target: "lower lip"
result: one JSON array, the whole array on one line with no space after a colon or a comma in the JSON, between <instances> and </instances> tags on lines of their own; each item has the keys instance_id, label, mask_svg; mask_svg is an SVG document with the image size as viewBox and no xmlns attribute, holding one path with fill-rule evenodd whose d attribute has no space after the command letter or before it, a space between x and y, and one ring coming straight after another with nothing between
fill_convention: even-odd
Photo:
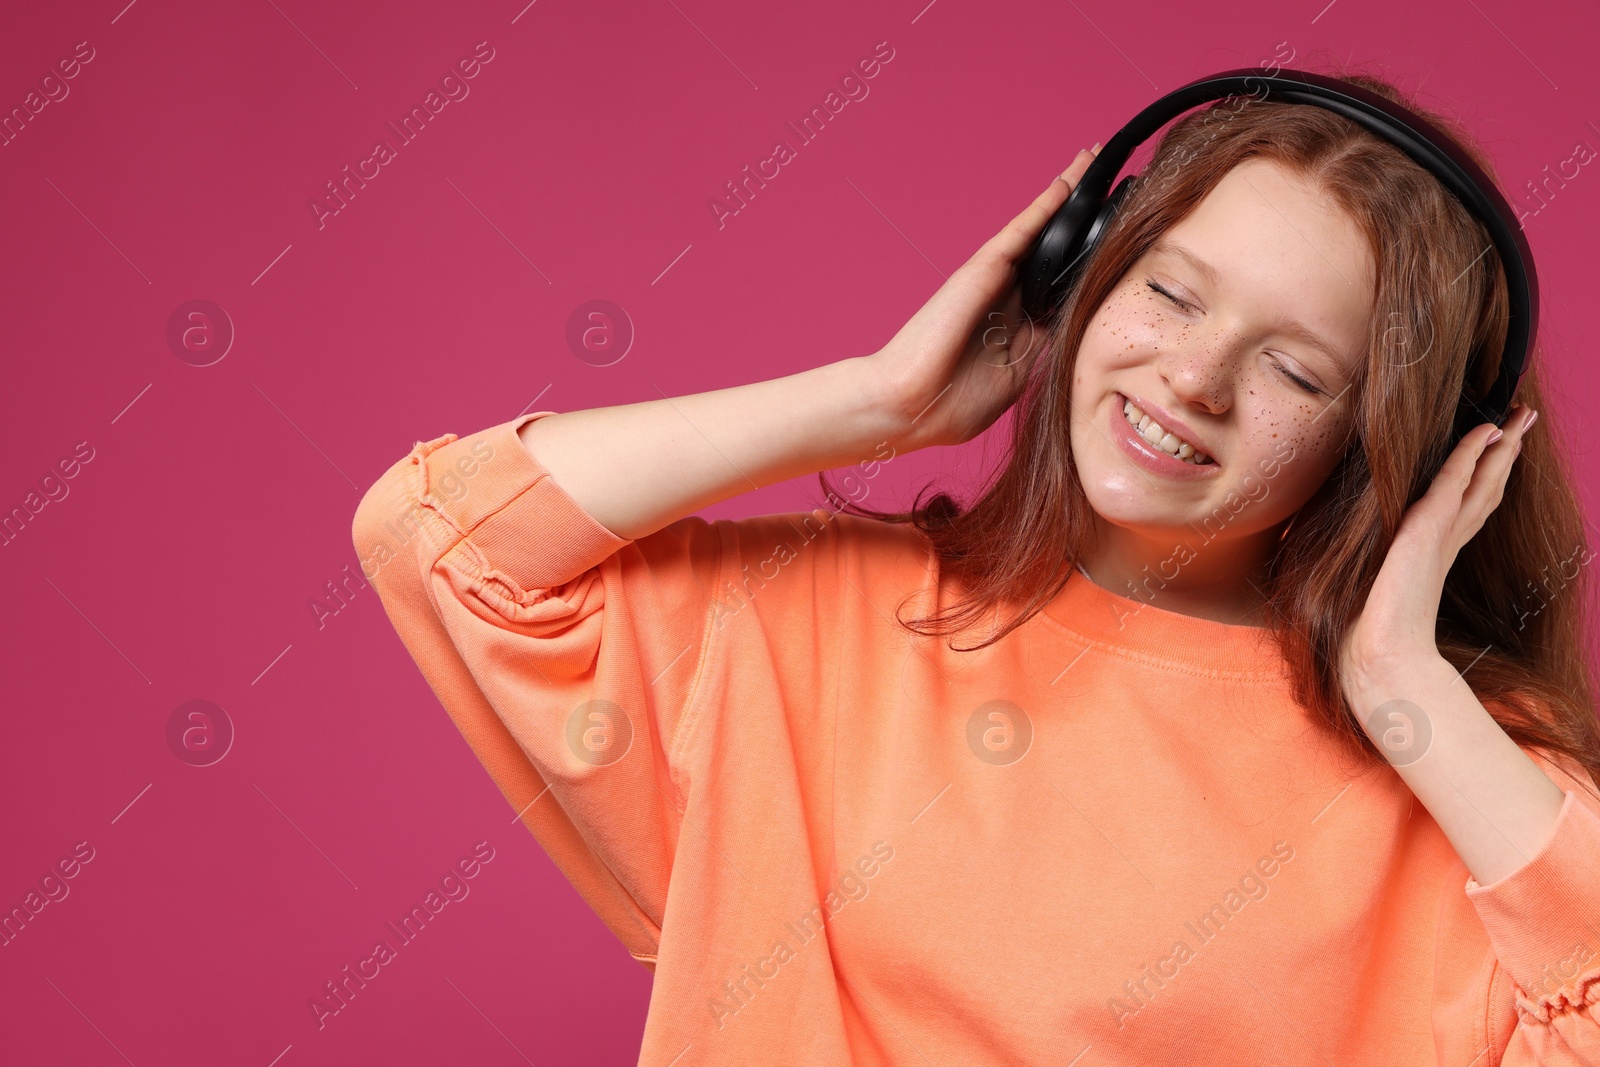
<instances>
[{"instance_id":1,"label":"lower lip","mask_svg":"<svg viewBox=\"0 0 1600 1067\"><path fill-rule=\"evenodd\" d=\"M1120 449L1132 460L1153 473L1171 477L1202 479L1216 475L1221 467L1215 462L1204 465L1188 463L1149 444L1128 421L1122 411L1128 400L1120 394L1116 394L1111 413L1110 435Z\"/></svg>"}]
</instances>

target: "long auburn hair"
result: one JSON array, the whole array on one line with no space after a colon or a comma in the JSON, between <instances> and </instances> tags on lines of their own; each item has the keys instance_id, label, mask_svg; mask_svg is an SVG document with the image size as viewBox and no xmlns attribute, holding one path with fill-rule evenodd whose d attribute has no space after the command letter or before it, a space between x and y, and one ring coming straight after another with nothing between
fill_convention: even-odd
<instances>
[{"instance_id":1,"label":"long auburn hair","mask_svg":"<svg viewBox=\"0 0 1600 1067\"><path fill-rule=\"evenodd\" d=\"M1010 606L1010 620L972 649L993 644L1041 610L1062 590L1093 533L1092 516L1070 449L1070 389L1078 348L1093 315L1137 259L1170 227L1184 218L1233 167L1250 157L1274 161L1320 190L1357 222L1369 240L1378 270L1365 364L1348 392L1356 413L1346 454L1324 484L1296 513L1272 559L1266 593L1268 627L1292 674L1295 698L1354 751L1382 758L1345 701L1335 665L1341 637L1358 615L1408 507L1426 491L1451 451L1452 420L1463 388L1481 399L1497 372L1509 315L1504 271L1486 230L1435 177L1386 140L1323 108L1233 96L1182 116L1164 133L1062 307L1043 331L1043 346L1015 403L1008 456L967 508L942 491L902 512L879 511L842 498L820 471L821 485L835 509L890 523L911 523L928 538L943 571L958 579L962 591L945 611L899 623L919 635L949 635ZM1458 555L1444 585L1436 637L1439 649L1516 744L1570 757L1600 784L1600 738L1587 638L1590 580L1585 522L1555 412L1544 402L1542 354L1536 341L1518 385L1517 398L1542 412L1511 471L1502 501ZM1422 106L1386 79L1364 73L1334 75L1402 104L1454 137L1503 190L1492 164L1463 126Z\"/></svg>"}]
</instances>

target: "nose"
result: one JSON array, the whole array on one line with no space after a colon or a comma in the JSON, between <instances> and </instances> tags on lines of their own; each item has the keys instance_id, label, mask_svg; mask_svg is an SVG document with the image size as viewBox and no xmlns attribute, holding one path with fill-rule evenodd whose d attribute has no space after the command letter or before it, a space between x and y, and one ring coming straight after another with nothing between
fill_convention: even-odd
<instances>
[{"instance_id":1,"label":"nose","mask_svg":"<svg viewBox=\"0 0 1600 1067\"><path fill-rule=\"evenodd\" d=\"M1235 356L1232 346L1224 340L1198 336L1164 355L1160 367L1161 373L1178 402L1218 415L1225 413L1230 403L1230 393L1235 375L1233 367Z\"/></svg>"}]
</instances>

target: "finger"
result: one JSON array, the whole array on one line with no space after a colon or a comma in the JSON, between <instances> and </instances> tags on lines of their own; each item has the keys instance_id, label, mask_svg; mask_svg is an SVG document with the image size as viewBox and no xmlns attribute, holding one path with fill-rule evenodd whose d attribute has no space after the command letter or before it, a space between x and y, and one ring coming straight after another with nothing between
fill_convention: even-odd
<instances>
[{"instance_id":1,"label":"finger","mask_svg":"<svg viewBox=\"0 0 1600 1067\"><path fill-rule=\"evenodd\" d=\"M1505 432L1497 433L1497 428L1490 423L1474 432L1482 432L1482 440L1462 494L1461 513L1470 525L1469 539L1501 502L1511 471L1520 453L1522 440L1527 428L1523 426L1527 408L1520 404L1514 407L1506 422Z\"/></svg>"},{"instance_id":2,"label":"finger","mask_svg":"<svg viewBox=\"0 0 1600 1067\"><path fill-rule=\"evenodd\" d=\"M1064 181L1071 187L1075 187L1084 172L1097 156L1101 146L1097 143L1091 149L1081 150L1062 174L1058 176L1057 181Z\"/></svg>"},{"instance_id":3,"label":"finger","mask_svg":"<svg viewBox=\"0 0 1600 1067\"><path fill-rule=\"evenodd\" d=\"M1436 473L1422 498L1433 502L1428 511L1434 521L1451 524L1452 517L1459 514L1485 455L1492 447L1490 440L1496 429L1492 424L1483 424L1468 432L1457 444Z\"/></svg>"},{"instance_id":4,"label":"finger","mask_svg":"<svg viewBox=\"0 0 1600 1067\"><path fill-rule=\"evenodd\" d=\"M1095 157L1089 150L1081 150L1067 169L1022 212L1003 228L989 243L988 250L1014 261L1024 253L1054 213L1066 200Z\"/></svg>"}]
</instances>

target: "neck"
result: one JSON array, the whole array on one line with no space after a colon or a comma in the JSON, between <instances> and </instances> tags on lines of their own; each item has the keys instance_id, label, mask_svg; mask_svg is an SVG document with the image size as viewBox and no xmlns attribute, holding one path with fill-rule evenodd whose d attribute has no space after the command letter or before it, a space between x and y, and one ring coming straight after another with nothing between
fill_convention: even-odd
<instances>
[{"instance_id":1,"label":"neck","mask_svg":"<svg viewBox=\"0 0 1600 1067\"><path fill-rule=\"evenodd\" d=\"M1221 540L1196 547L1192 536L1171 539L1145 538L1101 521L1098 542L1077 561L1078 570L1089 580L1112 593L1172 612L1235 625L1264 626L1268 567L1282 532L1281 526L1224 544Z\"/></svg>"}]
</instances>

